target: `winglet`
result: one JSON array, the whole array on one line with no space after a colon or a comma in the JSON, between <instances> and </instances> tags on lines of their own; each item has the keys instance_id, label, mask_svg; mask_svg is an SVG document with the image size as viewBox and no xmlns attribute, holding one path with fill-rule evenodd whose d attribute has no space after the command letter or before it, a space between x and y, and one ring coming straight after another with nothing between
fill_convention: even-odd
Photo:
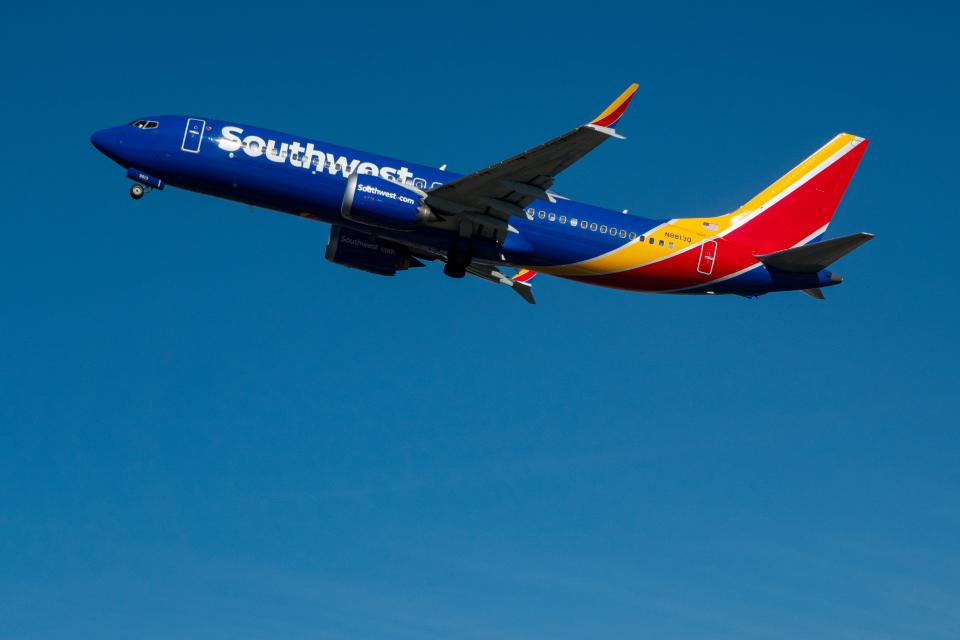
<instances>
[{"instance_id":1,"label":"winglet","mask_svg":"<svg viewBox=\"0 0 960 640\"><path fill-rule=\"evenodd\" d=\"M527 283L531 280L537 275L536 271L525 269L521 269L511 278L516 282Z\"/></svg>"},{"instance_id":2,"label":"winglet","mask_svg":"<svg viewBox=\"0 0 960 640\"><path fill-rule=\"evenodd\" d=\"M612 103L598 116L588 124L613 129L626 110L630 102L638 87L638 83L633 83Z\"/></svg>"},{"instance_id":3,"label":"winglet","mask_svg":"<svg viewBox=\"0 0 960 640\"><path fill-rule=\"evenodd\" d=\"M531 281L537 274L536 270L520 269L511 279L511 286L524 300L531 304L536 304L535 300L533 296Z\"/></svg>"}]
</instances>

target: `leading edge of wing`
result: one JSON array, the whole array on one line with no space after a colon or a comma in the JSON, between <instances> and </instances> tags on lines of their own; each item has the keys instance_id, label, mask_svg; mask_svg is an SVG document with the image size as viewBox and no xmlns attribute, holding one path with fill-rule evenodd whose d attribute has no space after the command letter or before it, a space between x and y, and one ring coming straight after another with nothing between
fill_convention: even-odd
<instances>
[{"instance_id":1,"label":"leading edge of wing","mask_svg":"<svg viewBox=\"0 0 960 640\"><path fill-rule=\"evenodd\" d=\"M590 122L533 148L431 190L428 203L442 210L460 210L489 211L495 216L505 220L515 213L517 209L536 199L544 199L556 176L610 137L621 137L612 128L624 113L638 86L634 83L625 91L596 118Z\"/></svg>"}]
</instances>

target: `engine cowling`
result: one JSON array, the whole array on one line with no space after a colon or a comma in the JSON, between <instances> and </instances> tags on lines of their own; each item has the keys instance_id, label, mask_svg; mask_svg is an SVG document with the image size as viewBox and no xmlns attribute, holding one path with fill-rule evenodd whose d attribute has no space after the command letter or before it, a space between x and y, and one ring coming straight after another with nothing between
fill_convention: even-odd
<instances>
[{"instance_id":1,"label":"engine cowling","mask_svg":"<svg viewBox=\"0 0 960 640\"><path fill-rule=\"evenodd\" d=\"M411 255L409 249L402 245L394 243L374 235L359 232L336 225L332 225L325 256L327 260L340 265L380 275L393 276L399 271L414 267L424 266L421 262Z\"/></svg>"},{"instance_id":2,"label":"engine cowling","mask_svg":"<svg viewBox=\"0 0 960 640\"><path fill-rule=\"evenodd\" d=\"M354 172L348 178L341 209L341 215L346 219L367 225L398 230L410 230L437 218L424 202L426 194L414 187L387 180L374 175L362 175Z\"/></svg>"}]
</instances>

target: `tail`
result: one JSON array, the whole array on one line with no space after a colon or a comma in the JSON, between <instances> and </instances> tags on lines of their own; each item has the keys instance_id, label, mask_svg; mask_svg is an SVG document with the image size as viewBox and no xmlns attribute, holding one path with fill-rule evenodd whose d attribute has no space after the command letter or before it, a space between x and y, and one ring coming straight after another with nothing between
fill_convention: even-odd
<instances>
[{"instance_id":1,"label":"tail","mask_svg":"<svg viewBox=\"0 0 960 640\"><path fill-rule=\"evenodd\" d=\"M736 211L726 217L729 225L725 234L728 238L750 248L756 253L767 253L807 244L823 235L832 219L842 197L869 143L867 139L849 134L841 133L781 178L772 184Z\"/></svg>"}]
</instances>

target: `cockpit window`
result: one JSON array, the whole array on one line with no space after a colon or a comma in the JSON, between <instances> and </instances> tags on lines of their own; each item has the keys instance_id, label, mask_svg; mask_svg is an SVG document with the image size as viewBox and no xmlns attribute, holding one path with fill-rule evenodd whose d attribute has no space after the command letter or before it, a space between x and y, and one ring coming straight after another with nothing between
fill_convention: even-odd
<instances>
[{"instance_id":1,"label":"cockpit window","mask_svg":"<svg viewBox=\"0 0 960 640\"><path fill-rule=\"evenodd\" d=\"M157 128L159 125L158 121L142 120L131 121L130 125L142 129L152 129Z\"/></svg>"}]
</instances>

